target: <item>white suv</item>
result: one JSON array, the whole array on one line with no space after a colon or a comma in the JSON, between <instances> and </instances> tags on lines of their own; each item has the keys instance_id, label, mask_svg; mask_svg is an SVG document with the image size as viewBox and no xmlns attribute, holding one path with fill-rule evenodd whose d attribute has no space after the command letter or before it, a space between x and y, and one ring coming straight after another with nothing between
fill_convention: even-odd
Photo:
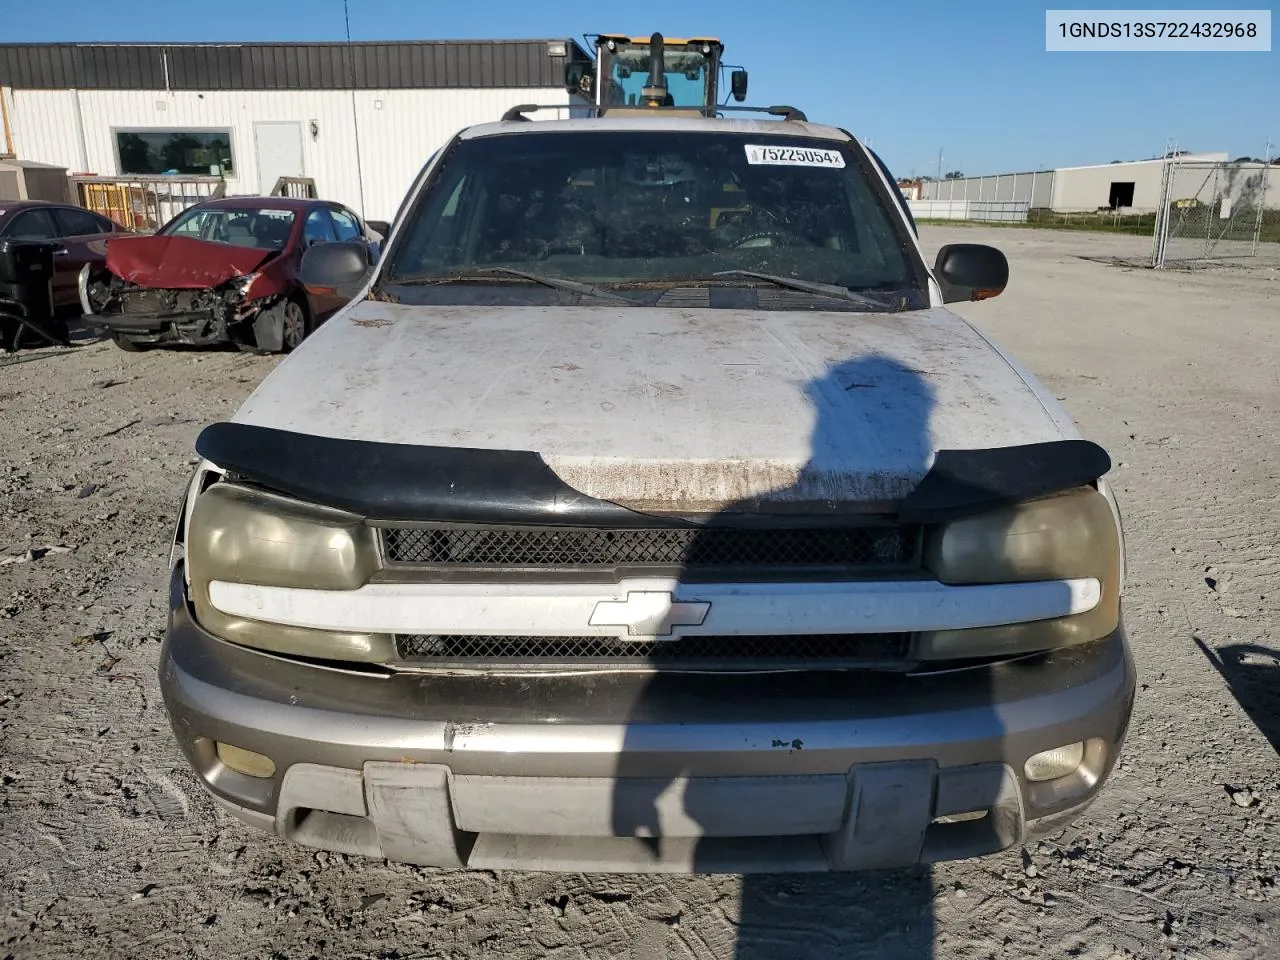
<instances>
[{"instance_id":1,"label":"white suv","mask_svg":"<svg viewBox=\"0 0 1280 960\"><path fill-rule=\"evenodd\" d=\"M489 124L464 130L430 161L407 198L377 267L361 244L325 244L307 252L305 282L358 296L270 374L231 420L206 427L176 539L161 683L177 740L210 792L241 819L310 846L439 866L624 871L776 871L881 867L992 853L1064 823L1092 801L1117 758L1133 703L1134 673L1120 617L1124 551L1119 516L1103 479L1111 463L1032 377L943 303L997 295L1008 280L1005 257L988 246L949 245L927 266L905 207L883 165L847 132L803 121L672 117L655 110L636 116Z\"/></svg>"}]
</instances>

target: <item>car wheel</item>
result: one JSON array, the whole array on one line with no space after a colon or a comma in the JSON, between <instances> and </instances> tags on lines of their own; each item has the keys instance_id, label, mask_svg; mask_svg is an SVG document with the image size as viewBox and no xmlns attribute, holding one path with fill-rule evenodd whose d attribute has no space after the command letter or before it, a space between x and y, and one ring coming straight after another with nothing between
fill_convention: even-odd
<instances>
[{"instance_id":1,"label":"car wheel","mask_svg":"<svg viewBox=\"0 0 1280 960\"><path fill-rule=\"evenodd\" d=\"M260 353L289 352L296 348L309 333L310 324L306 309L297 301L290 299L278 303L262 311L254 321L254 338L256 350Z\"/></svg>"},{"instance_id":2,"label":"car wheel","mask_svg":"<svg viewBox=\"0 0 1280 960\"><path fill-rule=\"evenodd\" d=\"M307 316L303 307L297 302L293 300L287 300L281 305L282 311L282 352L288 353L300 345L309 332Z\"/></svg>"},{"instance_id":3,"label":"car wheel","mask_svg":"<svg viewBox=\"0 0 1280 960\"><path fill-rule=\"evenodd\" d=\"M149 345L137 342L125 336L119 335L113 335L112 339L115 345L120 349L126 352L134 353L143 352L149 348Z\"/></svg>"}]
</instances>

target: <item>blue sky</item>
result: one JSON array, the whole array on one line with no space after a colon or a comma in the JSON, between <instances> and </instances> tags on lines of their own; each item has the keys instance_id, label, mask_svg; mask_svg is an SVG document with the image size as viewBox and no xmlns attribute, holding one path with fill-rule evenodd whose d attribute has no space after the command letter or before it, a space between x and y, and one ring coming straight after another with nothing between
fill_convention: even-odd
<instances>
[{"instance_id":1,"label":"blue sky","mask_svg":"<svg viewBox=\"0 0 1280 960\"><path fill-rule=\"evenodd\" d=\"M351 0L352 39L429 39L561 37L601 31L718 35L727 44L726 59L751 71L749 104L788 103L870 140L898 176L935 173L941 148L944 168L978 174L1159 155L1169 137L1185 148L1261 156L1268 138L1280 145L1280 51L1253 53L1049 53L1044 50L1044 8L1128 8L1127 4L1007 1L866 3L855 0L707 0L565 3L512 0ZM1 0L4 42L337 40L344 36L342 0L218 0L213 4L160 0L65 0L52 5L17 0ZM1208 7L1163 0L1162 9Z\"/></svg>"}]
</instances>

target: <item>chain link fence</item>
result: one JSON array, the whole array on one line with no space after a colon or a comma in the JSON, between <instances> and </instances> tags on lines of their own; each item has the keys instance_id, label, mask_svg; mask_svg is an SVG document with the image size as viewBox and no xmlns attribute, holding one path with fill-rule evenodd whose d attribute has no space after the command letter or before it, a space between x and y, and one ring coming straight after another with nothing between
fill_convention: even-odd
<instances>
[{"instance_id":1,"label":"chain link fence","mask_svg":"<svg viewBox=\"0 0 1280 960\"><path fill-rule=\"evenodd\" d=\"M1173 160L1164 166L1160 203L1155 215L1151 267L1180 266L1257 256L1261 243L1280 242L1280 173L1268 163L1185 161Z\"/></svg>"}]
</instances>

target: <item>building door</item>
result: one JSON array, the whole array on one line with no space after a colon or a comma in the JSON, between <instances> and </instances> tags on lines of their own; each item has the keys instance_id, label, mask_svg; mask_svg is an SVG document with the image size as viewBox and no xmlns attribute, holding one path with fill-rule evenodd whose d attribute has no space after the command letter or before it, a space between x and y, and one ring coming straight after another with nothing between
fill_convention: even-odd
<instances>
[{"instance_id":1,"label":"building door","mask_svg":"<svg viewBox=\"0 0 1280 960\"><path fill-rule=\"evenodd\" d=\"M300 122L258 122L254 125L260 194L270 194L279 177L300 177L304 175L303 162L302 129Z\"/></svg>"}]
</instances>

